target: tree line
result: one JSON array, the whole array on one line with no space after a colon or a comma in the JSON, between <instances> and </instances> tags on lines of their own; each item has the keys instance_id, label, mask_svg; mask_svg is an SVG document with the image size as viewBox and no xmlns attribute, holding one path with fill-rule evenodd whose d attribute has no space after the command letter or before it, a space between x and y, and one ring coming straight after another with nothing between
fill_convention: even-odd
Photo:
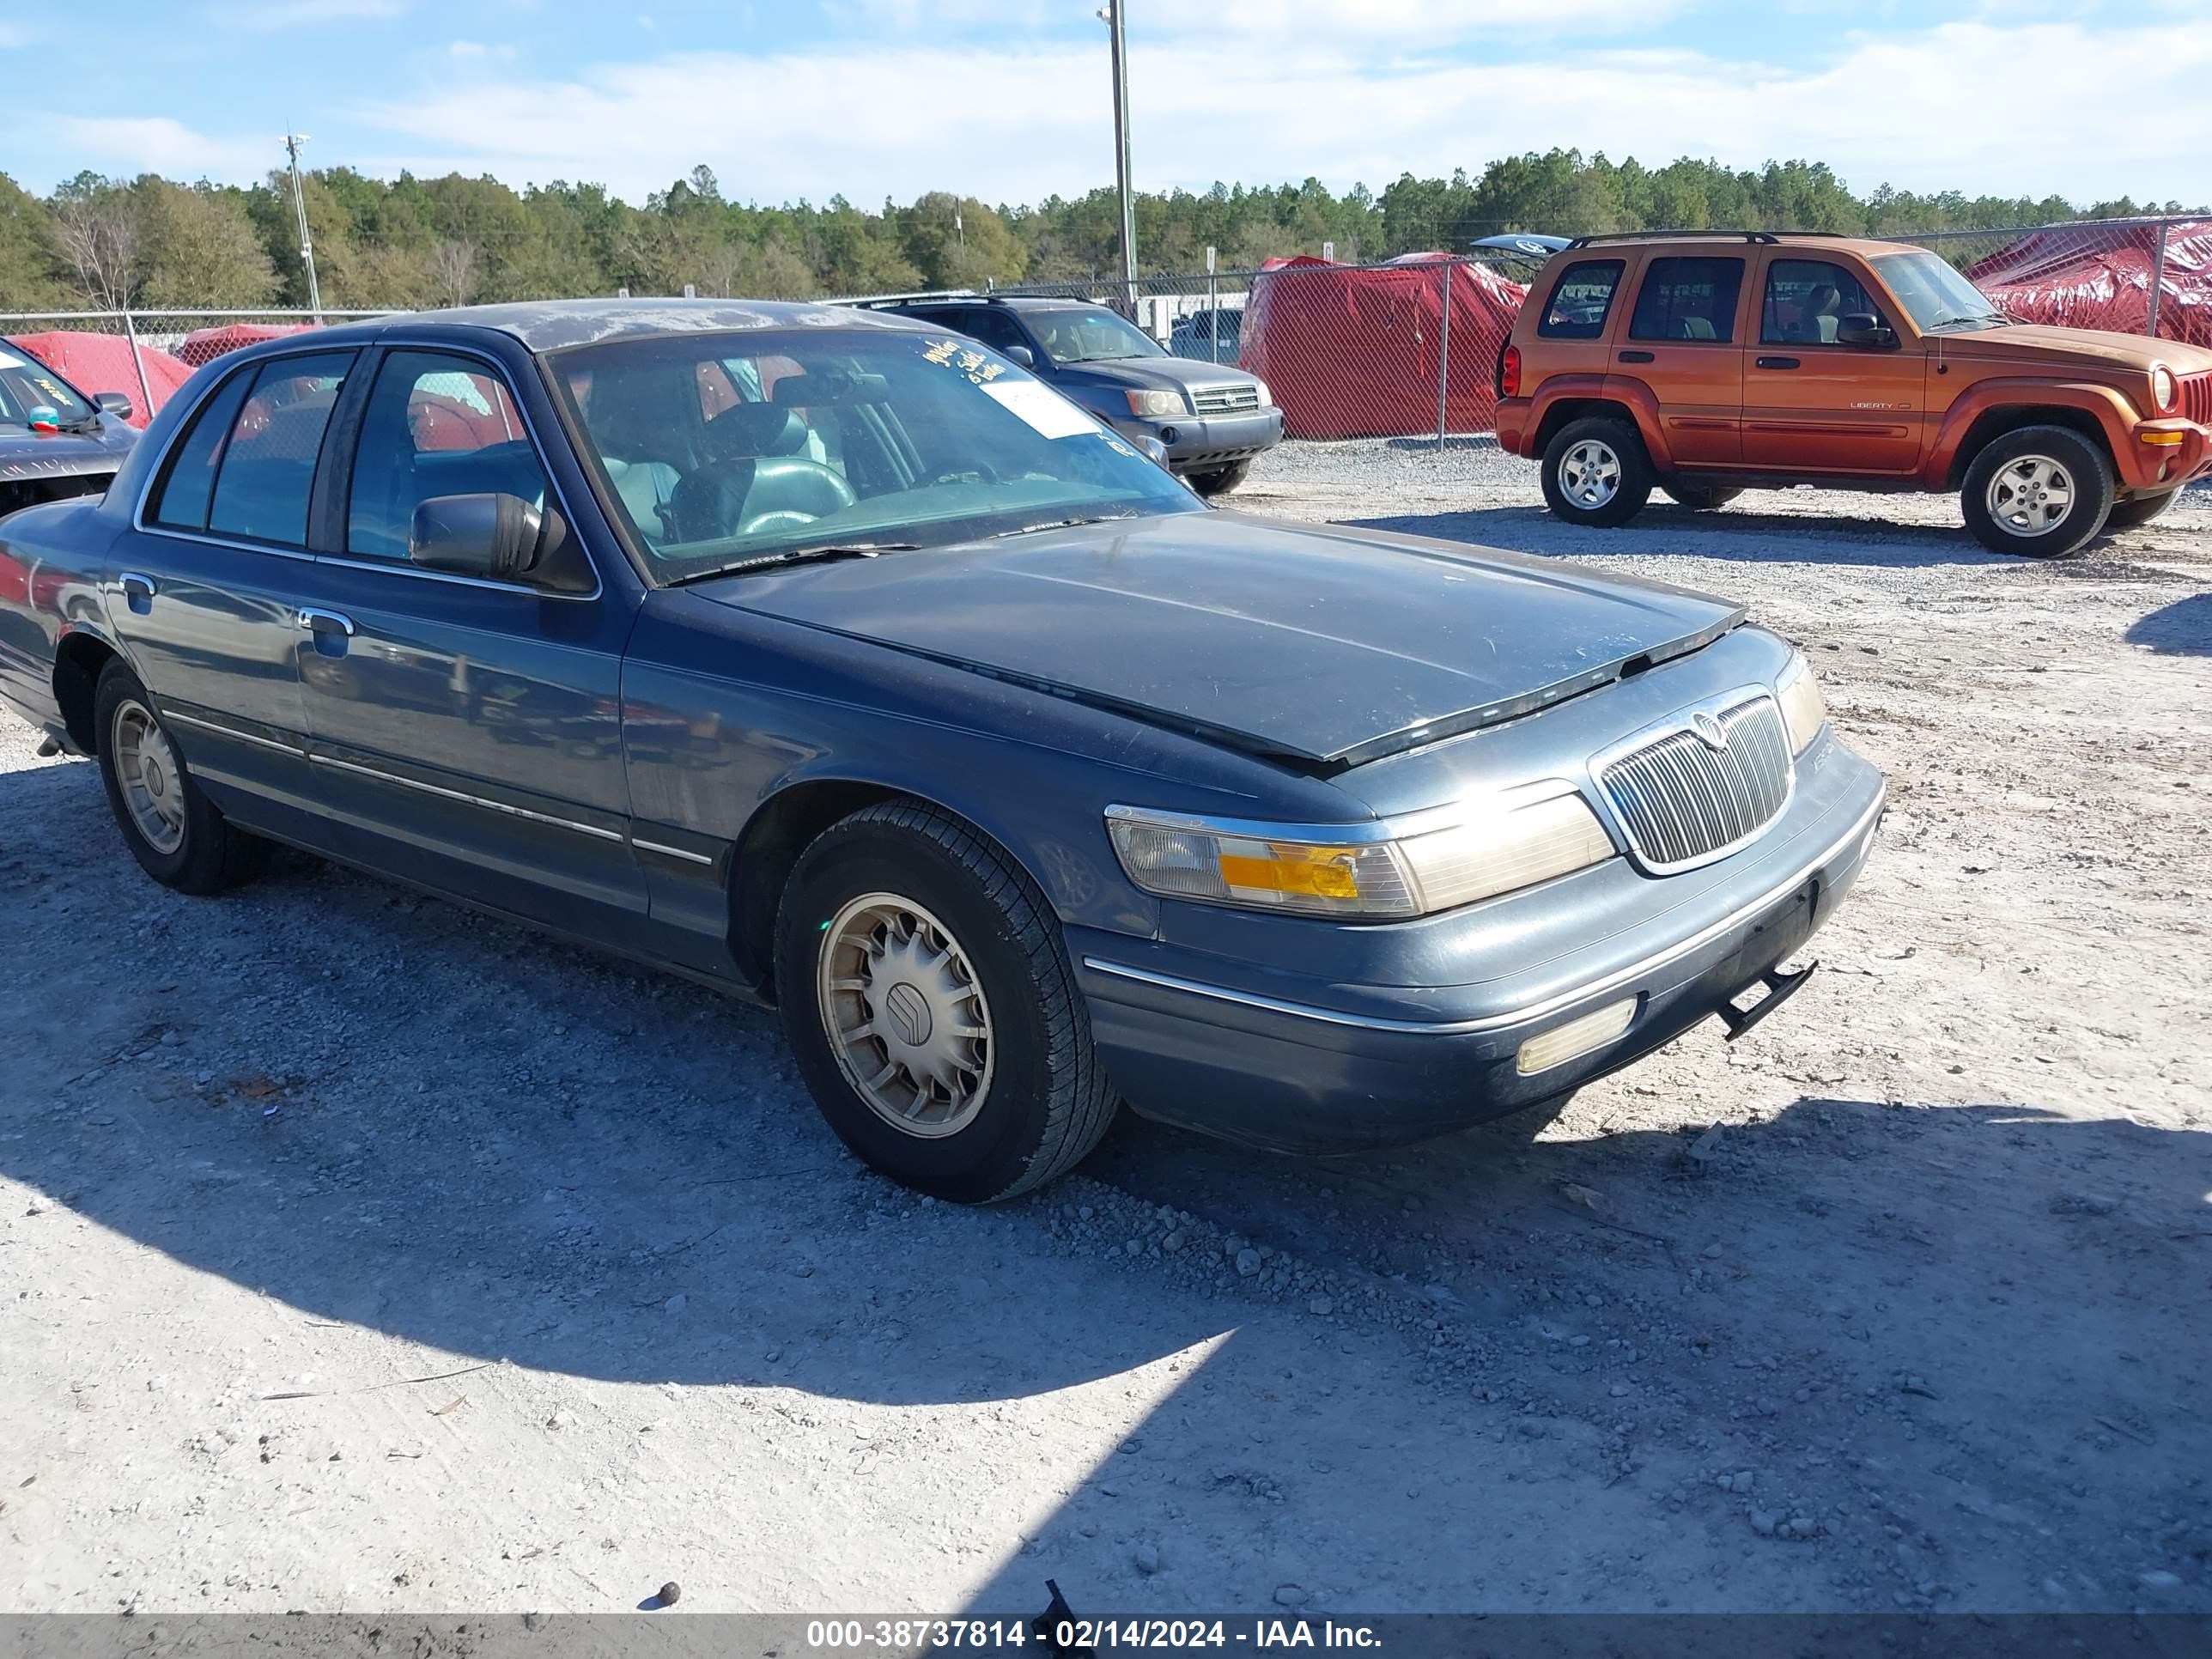
<instances>
[{"instance_id":1,"label":"tree line","mask_svg":"<svg viewBox=\"0 0 2212 1659\"><path fill-rule=\"evenodd\" d=\"M559 181L516 191L491 177L377 179L342 167L307 173L302 189L324 305L331 308L429 306L630 292L785 298L1083 279L1119 272L1117 203L1110 189L1013 207L939 191L866 211L843 198L767 207L730 198L704 164L635 207L597 185ZM1826 164L1789 161L1742 172L1689 157L1656 168L1557 149L1498 160L1474 176L1401 177L1378 194L1358 184L1340 196L1319 183L1141 194L1134 205L1140 270L1158 276L1200 270L1209 245L1224 270L1252 267L1272 257L1333 250L1346 262L1459 246L1486 234L1521 230L1569 234L1666 227L1730 226L1888 235L2185 210L2179 203L2095 202L1877 190L1855 195ZM41 198L0 173L0 309L241 308L307 303L289 176L279 170L252 186L82 173Z\"/></svg>"}]
</instances>

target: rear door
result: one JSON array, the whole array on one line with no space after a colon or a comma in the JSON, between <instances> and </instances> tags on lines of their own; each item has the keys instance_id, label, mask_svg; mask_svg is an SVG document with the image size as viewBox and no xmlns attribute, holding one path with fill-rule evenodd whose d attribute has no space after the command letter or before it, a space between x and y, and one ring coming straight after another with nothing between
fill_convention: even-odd
<instances>
[{"instance_id":1,"label":"rear door","mask_svg":"<svg viewBox=\"0 0 2212 1659\"><path fill-rule=\"evenodd\" d=\"M1768 251L1763 267L1754 338L1745 356L1744 461L1759 471L1890 475L1911 474L1919 464L1923 435L1926 358L1917 342L1892 346L1844 345L1837 337L1844 317L1867 313L1893 331L1898 325L1874 287L1848 264L1794 254L1786 246Z\"/></svg>"},{"instance_id":2,"label":"rear door","mask_svg":"<svg viewBox=\"0 0 2212 1659\"><path fill-rule=\"evenodd\" d=\"M1613 374L1647 385L1655 397L1662 434L1674 461L1687 466L1729 467L1742 462L1743 358L1741 312L1747 261L1743 255L1652 256L1645 263L1625 339L1613 352Z\"/></svg>"},{"instance_id":3,"label":"rear door","mask_svg":"<svg viewBox=\"0 0 2212 1659\"><path fill-rule=\"evenodd\" d=\"M298 611L313 565L307 544L310 509L326 426L356 362L356 353L324 351L269 358L240 368L218 384L181 432L116 550L121 583L110 611L122 641L192 769L225 807L249 825L267 823L238 792L299 804L307 793L299 658L305 638Z\"/></svg>"},{"instance_id":4,"label":"rear door","mask_svg":"<svg viewBox=\"0 0 2212 1659\"><path fill-rule=\"evenodd\" d=\"M335 446L351 449L351 473L332 494L332 552L311 566L304 603L313 626L301 672L316 792L343 853L569 932L623 944L643 927L646 887L627 841L628 799L619 726L621 651L635 611L626 588L580 596L418 568L408 561L409 532L416 507L435 496L489 492L563 512L518 399L495 362L455 349L393 347L362 370L374 379Z\"/></svg>"}]
</instances>

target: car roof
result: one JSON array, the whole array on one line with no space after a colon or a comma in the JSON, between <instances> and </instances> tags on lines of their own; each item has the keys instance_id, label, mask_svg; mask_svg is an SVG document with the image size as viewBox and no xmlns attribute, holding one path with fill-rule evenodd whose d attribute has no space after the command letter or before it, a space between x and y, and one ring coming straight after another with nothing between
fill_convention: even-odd
<instances>
[{"instance_id":1,"label":"car roof","mask_svg":"<svg viewBox=\"0 0 2212 1659\"><path fill-rule=\"evenodd\" d=\"M913 309L962 307L982 305L1025 311L1078 307L1096 309L1111 309L1101 302L1077 295L1008 295L985 293L978 294L951 294L905 296L872 304L864 308L895 313Z\"/></svg>"},{"instance_id":2,"label":"car roof","mask_svg":"<svg viewBox=\"0 0 2212 1659\"><path fill-rule=\"evenodd\" d=\"M1747 245L1786 245L1791 247L1856 253L1863 257L1916 248L1916 245L1881 239L1814 232L1722 229L1654 230L1595 234L1574 239L1560 252L1572 255L1595 249L1660 245L1692 249L1741 249Z\"/></svg>"},{"instance_id":3,"label":"car roof","mask_svg":"<svg viewBox=\"0 0 2212 1659\"><path fill-rule=\"evenodd\" d=\"M632 298L523 301L393 314L338 325L277 343L296 350L306 338L318 345L367 343L392 333L429 327L479 329L507 334L536 354L616 339L686 332L716 332L792 327L912 329L916 325L896 314L811 302L676 298Z\"/></svg>"}]
</instances>

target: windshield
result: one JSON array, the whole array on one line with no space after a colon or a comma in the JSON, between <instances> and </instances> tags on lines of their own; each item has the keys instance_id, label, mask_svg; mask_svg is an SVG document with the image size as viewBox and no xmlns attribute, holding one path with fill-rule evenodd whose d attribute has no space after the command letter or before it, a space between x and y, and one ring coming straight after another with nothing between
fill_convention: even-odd
<instances>
[{"instance_id":1,"label":"windshield","mask_svg":"<svg viewBox=\"0 0 2212 1659\"><path fill-rule=\"evenodd\" d=\"M1922 332L1966 325L1991 327L2009 320L2001 310L1963 275L1939 256L1924 249L1877 256L1871 262L1899 303Z\"/></svg>"},{"instance_id":2,"label":"windshield","mask_svg":"<svg viewBox=\"0 0 2212 1659\"><path fill-rule=\"evenodd\" d=\"M87 422L94 417L93 409L46 366L20 353L0 346L0 425L23 427L33 423L69 425Z\"/></svg>"},{"instance_id":3,"label":"windshield","mask_svg":"<svg viewBox=\"0 0 2212 1659\"><path fill-rule=\"evenodd\" d=\"M929 549L1051 521L1205 510L1183 486L1087 413L973 339L872 326L665 336L577 348L553 357L555 376L584 446L658 581L668 582L822 548Z\"/></svg>"},{"instance_id":4,"label":"windshield","mask_svg":"<svg viewBox=\"0 0 2212 1659\"><path fill-rule=\"evenodd\" d=\"M1023 310L1023 318L1055 364L1167 356L1165 349L1143 331L1113 312L1099 307L1070 307Z\"/></svg>"}]
</instances>

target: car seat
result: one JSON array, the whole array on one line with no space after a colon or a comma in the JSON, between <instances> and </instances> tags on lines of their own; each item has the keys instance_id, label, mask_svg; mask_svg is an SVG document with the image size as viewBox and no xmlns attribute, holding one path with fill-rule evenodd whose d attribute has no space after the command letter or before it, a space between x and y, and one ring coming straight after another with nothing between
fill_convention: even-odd
<instances>
[{"instance_id":1,"label":"car seat","mask_svg":"<svg viewBox=\"0 0 2212 1659\"><path fill-rule=\"evenodd\" d=\"M800 455L738 457L712 463L686 477L676 486L670 507L676 538L689 543L773 532L779 528L802 526L856 503L858 497L851 485L831 468Z\"/></svg>"},{"instance_id":2,"label":"car seat","mask_svg":"<svg viewBox=\"0 0 2212 1659\"><path fill-rule=\"evenodd\" d=\"M1832 284L1825 284L1814 289L1808 298L1805 322L1805 339L1823 343L1836 343L1839 328L1842 298L1839 289Z\"/></svg>"}]
</instances>

